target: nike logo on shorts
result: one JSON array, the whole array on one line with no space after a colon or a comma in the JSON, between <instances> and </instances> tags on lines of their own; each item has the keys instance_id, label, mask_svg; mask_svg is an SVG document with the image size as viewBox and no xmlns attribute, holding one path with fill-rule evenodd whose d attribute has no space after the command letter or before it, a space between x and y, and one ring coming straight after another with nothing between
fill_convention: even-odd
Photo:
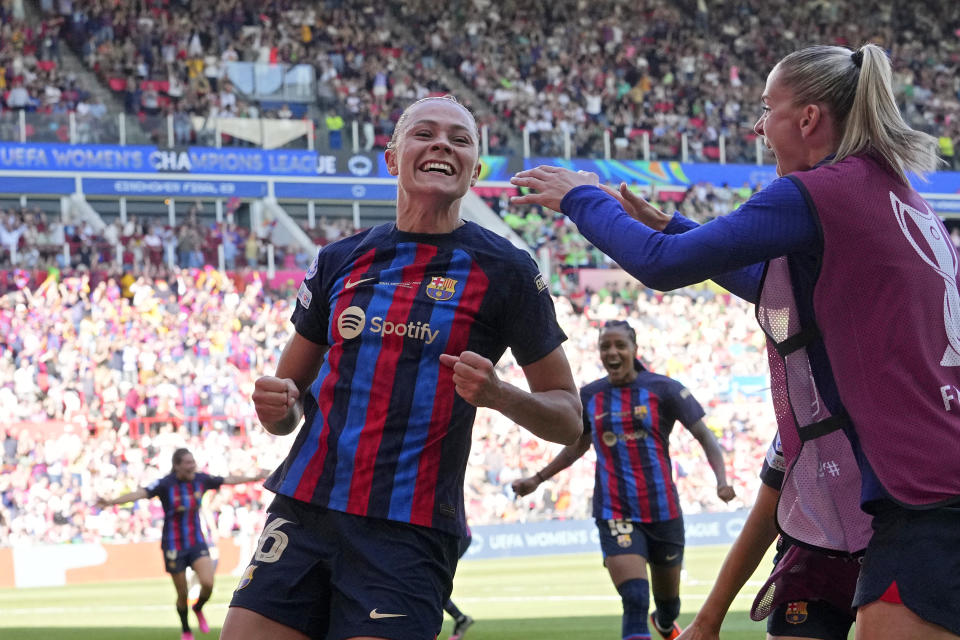
<instances>
[{"instance_id":1,"label":"nike logo on shorts","mask_svg":"<svg viewBox=\"0 0 960 640\"><path fill-rule=\"evenodd\" d=\"M396 617L406 617L406 614L386 613L379 613L376 608L369 613L369 617L372 619L395 618Z\"/></svg>"},{"instance_id":2,"label":"nike logo on shorts","mask_svg":"<svg viewBox=\"0 0 960 640\"><path fill-rule=\"evenodd\" d=\"M377 278L365 278L354 281L346 280L344 284L344 290L348 290L353 288L363 283L371 281Z\"/></svg>"}]
</instances>

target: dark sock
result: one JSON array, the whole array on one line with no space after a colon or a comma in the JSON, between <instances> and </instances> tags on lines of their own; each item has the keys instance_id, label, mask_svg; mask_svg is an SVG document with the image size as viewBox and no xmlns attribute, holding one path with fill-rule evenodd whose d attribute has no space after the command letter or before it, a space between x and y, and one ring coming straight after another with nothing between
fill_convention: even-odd
<instances>
[{"instance_id":1,"label":"dark sock","mask_svg":"<svg viewBox=\"0 0 960 640\"><path fill-rule=\"evenodd\" d=\"M444 610L450 615L455 619L453 620L459 621L463 619L464 615L460 609L456 606L452 600L448 600L444 606Z\"/></svg>"},{"instance_id":2,"label":"dark sock","mask_svg":"<svg viewBox=\"0 0 960 640\"><path fill-rule=\"evenodd\" d=\"M663 600L654 597L656 609L655 614L655 619L657 626L661 629L667 630L671 628L679 615L681 606L681 602L679 597Z\"/></svg>"},{"instance_id":3,"label":"dark sock","mask_svg":"<svg viewBox=\"0 0 960 640\"><path fill-rule=\"evenodd\" d=\"M178 606L177 609L178 615L179 615L182 627L182 631L186 632L190 631L188 620L188 610L186 606L182 608Z\"/></svg>"},{"instance_id":4,"label":"dark sock","mask_svg":"<svg viewBox=\"0 0 960 640\"><path fill-rule=\"evenodd\" d=\"M193 606L194 611L198 611L202 609L202 608L209 599L209 595L206 596L205 597L201 591L200 597L199 595L197 602Z\"/></svg>"}]
</instances>

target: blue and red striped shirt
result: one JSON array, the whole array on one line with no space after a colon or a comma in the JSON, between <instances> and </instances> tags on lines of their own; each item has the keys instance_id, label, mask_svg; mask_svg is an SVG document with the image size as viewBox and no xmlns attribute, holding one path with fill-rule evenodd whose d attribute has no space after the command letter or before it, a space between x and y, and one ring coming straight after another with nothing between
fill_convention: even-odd
<instances>
[{"instance_id":1,"label":"blue and red striped shirt","mask_svg":"<svg viewBox=\"0 0 960 640\"><path fill-rule=\"evenodd\" d=\"M556 320L552 300L533 260L506 240L470 222L448 234L414 234L400 231L390 222L324 247L306 274L292 319L298 334L316 343L329 346L318 376L304 400L305 421L284 464L266 481L266 488L302 501L353 514L390 519L464 535L463 481L476 409L455 393L451 370L439 363L439 355L474 351L496 363L509 346L521 367L547 356L566 339Z\"/></svg>"},{"instance_id":2,"label":"blue and red striped shirt","mask_svg":"<svg viewBox=\"0 0 960 640\"><path fill-rule=\"evenodd\" d=\"M653 522L670 520L681 516L678 493L673 477L669 448L669 437L676 420L689 428L704 416L704 410L688 390L680 383L670 378L649 372L637 361L638 376L630 385L613 386L606 377L583 387L580 392L584 411L584 430L591 433L596 456L595 486L593 500L593 514L595 518Z\"/></svg>"},{"instance_id":3,"label":"blue and red striped shirt","mask_svg":"<svg viewBox=\"0 0 960 640\"><path fill-rule=\"evenodd\" d=\"M183 550L206 543L200 516L201 500L205 491L219 489L224 481L223 477L197 473L192 481L179 481L175 474L171 473L145 487L149 498L159 497L164 511L164 520L161 545L163 550Z\"/></svg>"}]
</instances>

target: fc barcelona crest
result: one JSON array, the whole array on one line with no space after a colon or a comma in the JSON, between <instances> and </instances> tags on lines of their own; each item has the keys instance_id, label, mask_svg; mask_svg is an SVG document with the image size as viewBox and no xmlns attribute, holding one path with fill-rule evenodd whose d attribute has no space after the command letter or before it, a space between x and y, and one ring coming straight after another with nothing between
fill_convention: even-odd
<instances>
[{"instance_id":1,"label":"fc barcelona crest","mask_svg":"<svg viewBox=\"0 0 960 640\"><path fill-rule=\"evenodd\" d=\"M617 536L617 544L622 548L628 548L632 545L631 534L621 534Z\"/></svg>"},{"instance_id":2,"label":"fc barcelona crest","mask_svg":"<svg viewBox=\"0 0 960 640\"><path fill-rule=\"evenodd\" d=\"M426 289L426 294L432 299L439 301L445 301L451 299L455 294L458 281L454 279L442 277L432 277Z\"/></svg>"},{"instance_id":3,"label":"fc barcelona crest","mask_svg":"<svg viewBox=\"0 0 960 640\"><path fill-rule=\"evenodd\" d=\"M801 624L807 620L808 614L806 601L795 601L787 603L787 606L785 616L786 621L791 624Z\"/></svg>"}]
</instances>

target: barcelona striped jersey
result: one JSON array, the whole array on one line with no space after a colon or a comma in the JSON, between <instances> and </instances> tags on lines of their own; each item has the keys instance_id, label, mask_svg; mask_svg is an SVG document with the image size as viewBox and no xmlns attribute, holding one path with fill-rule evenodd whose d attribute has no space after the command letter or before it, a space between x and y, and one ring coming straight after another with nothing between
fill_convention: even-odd
<instances>
[{"instance_id":1,"label":"barcelona striped jersey","mask_svg":"<svg viewBox=\"0 0 960 640\"><path fill-rule=\"evenodd\" d=\"M378 226L322 248L305 277L292 318L297 333L315 343L329 346L318 375L304 398L305 421L284 463L265 483L266 488L302 501L353 514L407 522L464 536L463 482L476 409L455 393L451 369L440 364L439 355L473 351L496 363L509 347L520 366L534 363L551 353L566 339L555 318L552 299L533 259L504 239L469 221L449 234L416 234L399 231L393 223Z\"/></svg>"},{"instance_id":2,"label":"barcelona striped jersey","mask_svg":"<svg viewBox=\"0 0 960 640\"><path fill-rule=\"evenodd\" d=\"M201 500L205 491L219 489L225 478L196 472L194 479L190 481L179 481L175 474L171 473L145 487L148 497L159 497L164 511L164 520L161 545L162 549L180 551L206 543L200 516Z\"/></svg>"},{"instance_id":3,"label":"barcelona striped jersey","mask_svg":"<svg viewBox=\"0 0 960 640\"><path fill-rule=\"evenodd\" d=\"M613 386L606 377L583 387L580 392L584 413L584 430L591 433L596 455L595 487L593 501L594 518L653 522L670 520L681 516L678 493L673 477L669 448L669 437L676 420L689 428L705 415L703 409L689 391L680 383L670 378L649 372L637 360L638 375L630 385Z\"/></svg>"}]
</instances>

